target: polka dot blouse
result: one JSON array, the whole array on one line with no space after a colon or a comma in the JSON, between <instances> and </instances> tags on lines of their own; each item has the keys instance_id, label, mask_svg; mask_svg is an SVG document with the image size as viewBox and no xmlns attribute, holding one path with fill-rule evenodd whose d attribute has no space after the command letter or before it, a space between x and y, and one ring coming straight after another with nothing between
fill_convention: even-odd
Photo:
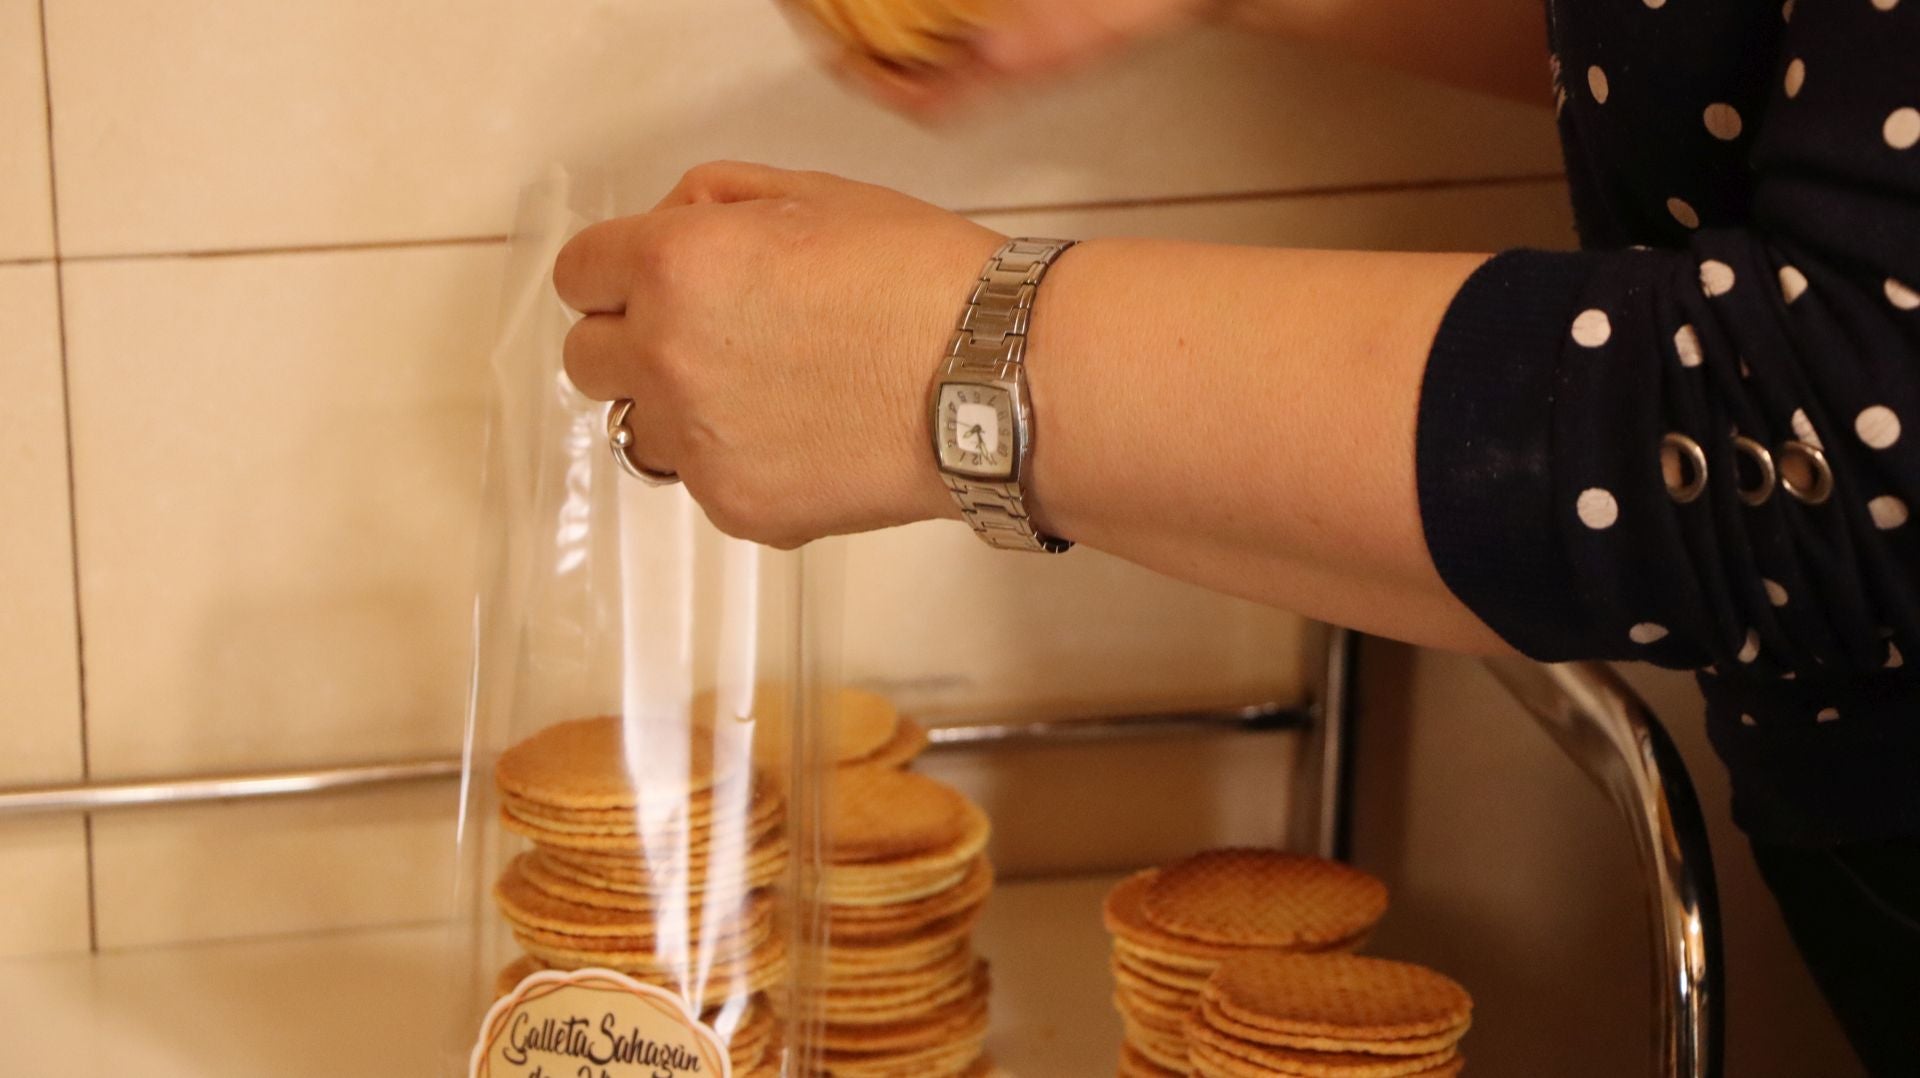
<instances>
[{"instance_id":1,"label":"polka dot blouse","mask_svg":"<svg viewBox=\"0 0 1920 1078\"><path fill-rule=\"evenodd\" d=\"M1920 675L1904 658L1920 649L1920 407L1920 0L1551 0L1552 86L1583 251L1506 251L1477 271L1454 301L1433 347L1422 395L1418 449L1420 500L1430 551L1448 586L1508 641L1533 657L1639 660L1699 670L1714 744L1732 771L1736 816L1751 833L1775 841L1823 843L1920 832Z\"/></svg>"}]
</instances>

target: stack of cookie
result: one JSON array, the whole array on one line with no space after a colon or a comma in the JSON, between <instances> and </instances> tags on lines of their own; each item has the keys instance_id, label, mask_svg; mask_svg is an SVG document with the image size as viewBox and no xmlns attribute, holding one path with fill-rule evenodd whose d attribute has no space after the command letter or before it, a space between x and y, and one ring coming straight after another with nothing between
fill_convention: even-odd
<instances>
[{"instance_id":1,"label":"stack of cookie","mask_svg":"<svg viewBox=\"0 0 1920 1078\"><path fill-rule=\"evenodd\" d=\"M740 760L715 760L711 732L681 732L669 745L638 746L617 717L556 723L508 750L495 766L505 828L532 841L532 849L511 860L494 889L497 906L526 955L500 975L506 988L536 969L608 968L677 992L694 1004L728 1044L736 1074L756 1077L777 1072L776 1023L764 993L786 976L785 932L778 931L770 886L784 874L787 856L783 801L776 787Z\"/></svg>"},{"instance_id":2,"label":"stack of cookie","mask_svg":"<svg viewBox=\"0 0 1920 1078\"><path fill-rule=\"evenodd\" d=\"M982 1050L988 1021L986 964L975 954L971 934L994 883L985 849L990 827L984 813L955 789L919 774L878 765L839 768L826 824L830 861L826 871L828 943L817 983L805 986L820 1007L818 1074L846 1078L948 1078L988 1073Z\"/></svg>"},{"instance_id":3,"label":"stack of cookie","mask_svg":"<svg viewBox=\"0 0 1920 1078\"><path fill-rule=\"evenodd\" d=\"M823 707L819 722L829 730L824 758L839 767L863 766L906 767L929 743L925 730L912 720L901 715L889 700L869 691L846 688L834 691ZM758 685L745 715L736 714L710 691L695 697L692 712L700 722L752 721L756 726L753 757L763 772L781 776L789 763L794 724L791 715L792 693L788 687L774 681Z\"/></svg>"},{"instance_id":4,"label":"stack of cookie","mask_svg":"<svg viewBox=\"0 0 1920 1078\"><path fill-rule=\"evenodd\" d=\"M1110 892L1104 904L1104 922L1115 939L1111 965L1116 981L1115 1003L1127 1032L1121 1059L1122 1076L1156 1076L1191 1073L1185 1022L1198 1008L1209 977L1227 960L1252 952L1298 953L1350 951L1360 944L1386 910L1387 890L1378 879L1345 865L1323 859L1263 849L1224 849L1205 852L1161 869L1151 869L1129 876Z\"/></svg>"},{"instance_id":5,"label":"stack of cookie","mask_svg":"<svg viewBox=\"0 0 1920 1078\"><path fill-rule=\"evenodd\" d=\"M1438 973L1413 964L1341 954L1299 955L1269 953L1240 956L1224 962L1203 988L1201 1005L1185 1022L1192 1073L1203 1078L1259 1078L1270 1075L1313 1075L1322 1078L1443 1078L1461 1073L1466 1061L1457 1048L1470 1023L1472 1001L1461 985Z\"/></svg>"}]
</instances>

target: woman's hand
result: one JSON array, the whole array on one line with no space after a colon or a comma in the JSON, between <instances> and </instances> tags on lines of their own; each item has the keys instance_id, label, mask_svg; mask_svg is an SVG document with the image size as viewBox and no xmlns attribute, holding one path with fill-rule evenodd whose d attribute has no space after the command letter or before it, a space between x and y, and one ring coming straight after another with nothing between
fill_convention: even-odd
<instances>
[{"instance_id":1,"label":"woman's hand","mask_svg":"<svg viewBox=\"0 0 1920 1078\"><path fill-rule=\"evenodd\" d=\"M651 468L676 471L718 528L736 536L787 548L821 537L953 514L953 504L933 465L926 399L955 319L980 268L1005 237L954 214L887 189L822 174L718 162L693 169L653 211L588 227L561 250L553 274L559 297L586 315L567 336L566 369L577 388L596 399L632 398L636 458Z\"/></svg>"},{"instance_id":2,"label":"woman's hand","mask_svg":"<svg viewBox=\"0 0 1920 1078\"><path fill-rule=\"evenodd\" d=\"M1225 8L1218 0L1004 0L995 6L989 22L968 43L958 62L931 69L911 69L879 61L854 48L844 49L833 66L843 78L889 107L924 120L937 120L1002 86L1058 75L1114 54L1133 44L1174 30L1196 20L1202 13Z\"/></svg>"}]
</instances>

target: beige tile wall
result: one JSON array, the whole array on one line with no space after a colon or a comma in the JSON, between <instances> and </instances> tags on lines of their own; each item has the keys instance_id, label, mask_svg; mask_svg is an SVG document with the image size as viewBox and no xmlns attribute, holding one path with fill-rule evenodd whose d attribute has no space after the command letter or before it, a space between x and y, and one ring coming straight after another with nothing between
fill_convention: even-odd
<instances>
[{"instance_id":1,"label":"beige tile wall","mask_svg":"<svg viewBox=\"0 0 1920 1078\"><path fill-rule=\"evenodd\" d=\"M0 0L0 262L47 258L53 253L52 215L49 197L48 148L38 0Z\"/></svg>"},{"instance_id":2,"label":"beige tile wall","mask_svg":"<svg viewBox=\"0 0 1920 1078\"><path fill-rule=\"evenodd\" d=\"M82 744L62 392L58 302L54 269L48 264L0 266L0 732L0 785L73 781L83 776ZM0 955L85 948L89 940L86 836L80 819L0 820L0 877L32 884L0 888Z\"/></svg>"},{"instance_id":3,"label":"beige tile wall","mask_svg":"<svg viewBox=\"0 0 1920 1078\"><path fill-rule=\"evenodd\" d=\"M45 0L62 262L52 263L36 2L0 1L0 257L29 260L42 336L65 315L87 702L34 707L34 738L67 746L69 770L0 779L74 778L82 737L95 775L109 778L451 751L460 734L485 352L514 191L552 159L612 159L649 191L707 157L736 156L845 171L971 210L1001 229L1345 246L1479 248L1566 240L1557 155L1545 111L1495 103L1260 41L1198 33L948 132L928 133L844 95L819 73L765 0L249 4ZM852 662L860 676L958 709L1069 695L1236 698L1291 690L1298 622L1274 612L1206 596L1090 554L1057 571L989 558L956 529L918 528L863 540ZM33 902L0 902L0 946L84 947L89 897L102 947L415 920L441 909L451 792L422 792L96 818L91 862L78 820L0 832L0 875L35 881ZM1252 790L1261 757L1209 746L1168 748L1163 772L1242 791L1132 850L1139 855L1277 828L1270 789ZM60 498L5 547L59 561L29 574L52 598L25 631L70 649L32 669L73 673L74 601L60 436L35 434L26 444L51 458ZM1035 652L940 653L901 613L956 588L992 588L1011 627L1035 630ZM23 399L59 428L56 332ZM1073 842L1010 845L1008 855L1042 864ZM1023 784L1017 815L1067 820ZM1094 861L1124 860L1127 847L1085 844ZM983 786L1024 772L986 767Z\"/></svg>"}]
</instances>

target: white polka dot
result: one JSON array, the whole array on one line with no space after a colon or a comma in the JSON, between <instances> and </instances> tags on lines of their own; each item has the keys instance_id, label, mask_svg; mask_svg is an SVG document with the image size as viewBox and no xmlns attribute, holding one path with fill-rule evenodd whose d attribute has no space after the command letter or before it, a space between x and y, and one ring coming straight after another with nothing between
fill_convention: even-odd
<instances>
[{"instance_id":1,"label":"white polka dot","mask_svg":"<svg viewBox=\"0 0 1920 1078\"><path fill-rule=\"evenodd\" d=\"M1690 204L1684 200L1677 197L1670 197L1666 203L1666 208L1676 221L1688 229L1694 229L1699 227L1700 221L1696 212Z\"/></svg>"},{"instance_id":2,"label":"white polka dot","mask_svg":"<svg viewBox=\"0 0 1920 1078\"><path fill-rule=\"evenodd\" d=\"M1920 110L1913 107L1904 107L1895 110L1889 114L1883 125L1883 136L1888 145L1895 149L1902 150L1911 148L1920 142Z\"/></svg>"},{"instance_id":3,"label":"white polka dot","mask_svg":"<svg viewBox=\"0 0 1920 1078\"><path fill-rule=\"evenodd\" d=\"M1886 495L1870 499L1868 505L1869 513L1876 527L1882 530L1890 530L1898 528L1907 521L1909 513L1906 503L1897 497Z\"/></svg>"},{"instance_id":4,"label":"white polka dot","mask_svg":"<svg viewBox=\"0 0 1920 1078\"><path fill-rule=\"evenodd\" d=\"M1656 10L1664 6L1667 0L1642 0L1646 7Z\"/></svg>"},{"instance_id":5,"label":"white polka dot","mask_svg":"<svg viewBox=\"0 0 1920 1078\"><path fill-rule=\"evenodd\" d=\"M1758 657L1761 645L1757 631L1749 630L1746 635L1741 648L1737 655L1738 660L1744 664L1752 663Z\"/></svg>"},{"instance_id":6,"label":"white polka dot","mask_svg":"<svg viewBox=\"0 0 1920 1078\"><path fill-rule=\"evenodd\" d=\"M1587 80L1590 91L1596 103L1604 104L1608 98L1609 88L1607 76L1603 69L1596 65L1588 67Z\"/></svg>"},{"instance_id":7,"label":"white polka dot","mask_svg":"<svg viewBox=\"0 0 1920 1078\"><path fill-rule=\"evenodd\" d=\"M1790 21L1794 8L1795 0L1784 0L1782 8L1782 15L1783 21Z\"/></svg>"},{"instance_id":8,"label":"white polka dot","mask_svg":"<svg viewBox=\"0 0 1920 1078\"><path fill-rule=\"evenodd\" d=\"M1714 664L1710 664L1703 668L1703 671L1710 676L1717 676L1719 672Z\"/></svg>"},{"instance_id":9,"label":"white polka dot","mask_svg":"<svg viewBox=\"0 0 1920 1078\"><path fill-rule=\"evenodd\" d=\"M1782 680L1795 680L1797 677L1797 673L1793 671L1786 671L1780 675Z\"/></svg>"},{"instance_id":10,"label":"white polka dot","mask_svg":"<svg viewBox=\"0 0 1920 1078\"><path fill-rule=\"evenodd\" d=\"M1871 0L1872 4L1876 9L1884 12L1893 10L1897 5L1900 0Z\"/></svg>"},{"instance_id":11,"label":"white polka dot","mask_svg":"<svg viewBox=\"0 0 1920 1078\"><path fill-rule=\"evenodd\" d=\"M1742 713L1739 720L1742 725L1752 727L1757 725L1756 721L1751 714Z\"/></svg>"},{"instance_id":12,"label":"white polka dot","mask_svg":"<svg viewBox=\"0 0 1920 1078\"><path fill-rule=\"evenodd\" d=\"M1703 292L1710 297L1724 295L1733 288L1735 281L1734 271L1729 265L1718 260L1707 260L1701 264L1699 274Z\"/></svg>"},{"instance_id":13,"label":"white polka dot","mask_svg":"<svg viewBox=\"0 0 1920 1078\"><path fill-rule=\"evenodd\" d=\"M1725 141L1733 140L1740 135L1743 125L1742 119L1736 108L1726 102L1718 102L1708 105L1702 116L1703 122L1708 132L1716 138Z\"/></svg>"},{"instance_id":14,"label":"white polka dot","mask_svg":"<svg viewBox=\"0 0 1920 1078\"><path fill-rule=\"evenodd\" d=\"M1889 642L1887 656L1883 667L1890 669L1898 668L1903 666L1904 660L1902 655L1896 644Z\"/></svg>"},{"instance_id":15,"label":"white polka dot","mask_svg":"<svg viewBox=\"0 0 1920 1078\"><path fill-rule=\"evenodd\" d=\"M1816 448L1824 448L1817 432L1808 418L1804 410L1796 409L1790 418L1790 425L1797 440L1804 442Z\"/></svg>"},{"instance_id":16,"label":"white polka dot","mask_svg":"<svg viewBox=\"0 0 1920 1078\"><path fill-rule=\"evenodd\" d=\"M1837 721L1840 716L1838 710L1832 707L1828 707L1820 710L1816 716L1816 721L1822 723Z\"/></svg>"},{"instance_id":17,"label":"white polka dot","mask_svg":"<svg viewBox=\"0 0 1920 1078\"><path fill-rule=\"evenodd\" d=\"M1803 273L1793 266L1787 265L1780 268L1778 277L1784 301L1790 304L1799 298L1807 290L1808 282Z\"/></svg>"},{"instance_id":18,"label":"white polka dot","mask_svg":"<svg viewBox=\"0 0 1920 1078\"><path fill-rule=\"evenodd\" d=\"M1582 523L1594 530L1603 530L1612 526L1618 520L1618 505L1613 495L1607 490L1595 487L1587 489L1579 495L1576 505L1577 514Z\"/></svg>"},{"instance_id":19,"label":"white polka dot","mask_svg":"<svg viewBox=\"0 0 1920 1078\"><path fill-rule=\"evenodd\" d=\"M1632 626L1629 632L1630 639L1637 644L1651 644L1664 638L1670 633L1667 628L1657 623L1649 622L1643 622Z\"/></svg>"},{"instance_id":20,"label":"white polka dot","mask_svg":"<svg viewBox=\"0 0 1920 1078\"><path fill-rule=\"evenodd\" d=\"M1697 333L1692 325L1686 323L1675 333L1674 344L1679 361L1683 367L1692 368L1699 367L1703 360L1702 350Z\"/></svg>"},{"instance_id":21,"label":"white polka dot","mask_svg":"<svg viewBox=\"0 0 1920 1078\"><path fill-rule=\"evenodd\" d=\"M1751 368L1743 358L1738 361L1738 367L1741 378L1746 379L1751 377Z\"/></svg>"},{"instance_id":22,"label":"white polka dot","mask_svg":"<svg viewBox=\"0 0 1920 1078\"><path fill-rule=\"evenodd\" d=\"M1605 312L1596 308L1591 308L1581 312L1572 323L1571 334L1576 343L1589 348L1596 348L1605 344L1611 336L1610 320Z\"/></svg>"},{"instance_id":23,"label":"white polka dot","mask_svg":"<svg viewBox=\"0 0 1920 1078\"><path fill-rule=\"evenodd\" d=\"M1883 289L1888 301L1901 310L1910 310L1920 309L1920 292L1896 279L1889 276L1884 282Z\"/></svg>"},{"instance_id":24,"label":"white polka dot","mask_svg":"<svg viewBox=\"0 0 1920 1078\"><path fill-rule=\"evenodd\" d=\"M1770 579L1762 579L1763 587L1770 603L1776 607L1782 607L1788 604L1789 596L1785 588L1777 582Z\"/></svg>"},{"instance_id":25,"label":"white polka dot","mask_svg":"<svg viewBox=\"0 0 1920 1078\"><path fill-rule=\"evenodd\" d=\"M1803 60L1796 58L1790 62L1786 69L1784 80L1784 88L1786 96L1791 99L1796 97L1804 85L1806 68Z\"/></svg>"},{"instance_id":26,"label":"white polka dot","mask_svg":"<svg viewBox=\"0 0 1920 1078\"><path fill-rule=\"evenodd\" d=\"M1888 449L1897 442L1901 433L1901 424L1897 415L1890 409L1881 405L1873 405L1861 411L1855 420L1855 431L1862 442L1875 449Z\"/></svg>"}]
</instances>

